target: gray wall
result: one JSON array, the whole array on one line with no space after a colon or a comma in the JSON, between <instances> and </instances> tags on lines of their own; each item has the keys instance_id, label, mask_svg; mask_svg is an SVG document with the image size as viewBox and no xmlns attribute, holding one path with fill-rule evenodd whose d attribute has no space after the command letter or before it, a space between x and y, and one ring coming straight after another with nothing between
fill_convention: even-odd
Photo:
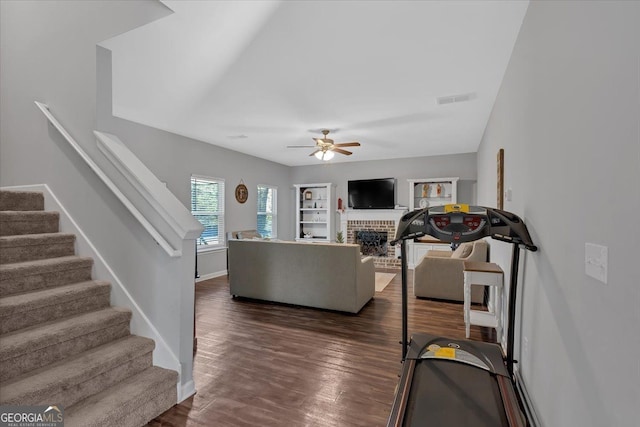
<instances>
[{"instance_id":1,"label":"gray wall","mask_svg":"<svg viewBox=\"0 0 640 427\"><path fill-rule=\"evenodd\" d=\"M636 266L640 241L640 229L635 218L640 209L640 2L534 2L530 5L478 154L478 202L491 205L495 199L496 155L499 148L505 148L505 187L512 188L513 198L504 207L523 217L541 251L526 254L524 265L521 332L518 342L520 368L544 426L636 426L640 417L640 333L640 275ZM607 245L609 256L608 285L585 275L585 242ZM493 241L491 257L506 266L509 256L507 245Z\"/></svg>"},{"instance_id":2,"label":"gray wall","mask_svg":"<svg viewBox=\"0 0 640 427\"><path fill-rule=\"evenodd\" d=\"M2 2L0 81L1 85L0 186L47 183L94 242L103 242L106 259L113 262L124 253L113 241L113 229L135 227L135 221L92 172L82 164L77 156L55 131L51 131L44 117L33 104L36 100L48 104L56 117L89 155L99 164L106 160L97 149L92 131L97 128L117 135L169 188L185 205L189 206L189 178L192 173L225 178L227 185L226 216L227 230L256 228L256 199L250 197L247 203L240 206L232 195L235 188L242 178L251 192L259 183L276 185L285 196L290 181L287 167L144 126L109 117L111 84L105 85L105 76L110 74L110 58L107 50L96 46L99 42L170 13L160 2L120 2L32 1ZM202 255L199 266L202 275L220 272L226 270L226 258L224 252ZM287 197L280 197L278 209L280 237L292 238L286 225L291 223L292 209ZM146 235L132 237L137 241L149 242L155 248L155 243ZM96 82L97 71L101 80L100 85ZM96 114L97 96L101 99Z\"/></svg>"},{"instance_id":3,"label":"gray wall","mask_svg":"<svg viewBox=\"0 0 640 427\"><path fill-rule=\"evenodd\" d=\"M458 188L459 192L462 186L462 193L458 195L459 203L473 203L474 189L477 174L476 153L461 154L361 162L331 163L324 163L313 166L301 166L292 168L292 179L294 184L321 182L330 182L337 185L337 196L346 201L348 180L393 177L397 179L397 204L408 206L409 200L409 187L407 179L420 178L459 177L463 182ZM360 149L366 150L366 141L363 141L363 145Z\"/></svg>"},{"instance_id":4,"label":"gray wall","mask_svg":"<svg viewBox=\"0 0 640 427\"><path fill-rule=\"evenodd\" d=\"M225 226L227 231L257 228L257 206L256 189L258 184L266 184L278 187L278 237L282 239L292 239L293 233L291 229L293 210L289 196L290 188L290 167L233 151L112 116L111 52L107 49L99 47L97 51L98 59L98 97L97 120L99 130L115 134L151 169L186 206L190 209L190 178L192 174L221 178L225 179ZM198 258L198 269L201 276L214 275L226 271L226 251L199 253ZM249 199L243 204L238 203L235 198L234 189L242 180L249 190Z\"/></svg>"},{"instance_id":5,"label":"gray wall","mask_svg":"<svg viewBox=\"0 0 640 427\"><path fill-rule=\"evenodd\" d=\"M310 166L293 167L291 178L294 184L331 182L337 185L336 190L337 197L341 197L346 208L347 194L347 181L358 179L387 178L391 177L396 178L396 204L409 206L409 186L407 179L450 177L459 177L458 190L458 202L472 204L476 202L475 197L477 168L475 152L462 154L361 162L327 163ZM366 140L359 149L366 150Z\"/></svg>"},{"instance_id":6,"label":"gray wall","mask_svg":"<svg viewBox=\"0 0 640 427\"><path fill-rule=\"evenodd\" d=\"M176 265L140 225L132 215L84 162L34 105L34 101L44 102L77 142L99 164L108 163L99 152L92 132L95 127L96 81L96 44L100 41L164 16L169 12L162 4L155 2L57 2L1 1L0 6L0 117L0 186L46 183L125 287L133 303L125 299L119 302L138 306L182 363L181 386L186 386L191 377L192 365L187 348L186 359L181 358L185 340L191 346L190 333L180 333L192 328L188 313L182 319L183 295L194 291L177 287L174 277L160 272ZM131 332L138 333L136 313L134 309ZM124 293L114 284L112 301Z\"/></svg>"}]
</instances>

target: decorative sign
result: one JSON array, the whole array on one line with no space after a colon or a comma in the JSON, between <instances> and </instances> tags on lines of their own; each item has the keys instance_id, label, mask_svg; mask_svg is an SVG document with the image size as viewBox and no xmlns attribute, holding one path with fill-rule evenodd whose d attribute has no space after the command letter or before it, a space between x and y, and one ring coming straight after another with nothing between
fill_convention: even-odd
<instances>
[{"instance_id":1,"label":"decorative sign","mask_svg":"<svg viewBox=\"0 0 640 427\"><path fill-rule=\"evenodd\" d=\"M504 149L500 148L498 152L497 157L497 209L504 210L504 200Z\"/></svg>"},{"instance_id":2,"label":"decorative sign","mask_svg":"<svg viewBox=\"0 0 640 427\"><path fill-rule=\"evenodd\" d=\"M248 190L245 184L244 184L242 180L241 181L236 188L235 191L235 196L236 200L240 203L244 203L247 201L248 197Z\"/></svg>"}]
</instances>

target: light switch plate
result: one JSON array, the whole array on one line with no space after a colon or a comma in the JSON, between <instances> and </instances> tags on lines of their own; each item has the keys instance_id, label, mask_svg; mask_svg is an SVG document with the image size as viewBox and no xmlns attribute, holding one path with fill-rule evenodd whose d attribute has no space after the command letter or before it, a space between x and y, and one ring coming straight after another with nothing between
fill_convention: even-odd
<instances>
[{"instance_id":1,"label":"light switch plate","mask_svg":"<svg viewBox=\"0 0 640 427\"><path fill-rule=\"evenodd\" d=\"M509 189L505 190L505 197L506 201L511 201L512 199L512 190L511 188L507 188Z\"/></svg>"},{"instance_id":2,"label":"light switch plate","mask_svg":"<svg viewBox=\"0 0 640 427\"><path fill-rule=\"evenodd\" d=\"M591 243L585 243L585 273L590 276L606 284L607 284L608 258L608 247Z\"/></svg>"}]
</instances>

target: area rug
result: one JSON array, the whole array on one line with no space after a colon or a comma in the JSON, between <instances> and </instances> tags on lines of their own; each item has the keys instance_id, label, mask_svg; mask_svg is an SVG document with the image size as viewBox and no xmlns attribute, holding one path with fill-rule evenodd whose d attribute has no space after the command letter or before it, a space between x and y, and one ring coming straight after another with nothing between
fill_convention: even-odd
<instances>
[{"instance_id":1,"label":"area rug","mask_svg":"<svg viewBox=\"0 0 640 427\"><path fill-rule=\"evenodd\" d=\"M386 273L376 272L375 275L375 290L376 292L380 292L385 289L385 288L392 280L396 275L395 273Z\"/></svg>"}]
</instances>

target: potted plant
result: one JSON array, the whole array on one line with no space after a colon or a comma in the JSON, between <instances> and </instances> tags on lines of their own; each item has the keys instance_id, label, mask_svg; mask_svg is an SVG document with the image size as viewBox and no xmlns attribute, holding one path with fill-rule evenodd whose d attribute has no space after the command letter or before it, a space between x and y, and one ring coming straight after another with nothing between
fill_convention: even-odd
<instances>
[{"instance_id":1,"label":"potted plant","mask_svg":"<svg viewBox=\"0 0 640 427\"><path fill-rule=\"evenodd\" d=\"M344 243L343 231L338 231L336 234L336 242L339 243Z\"/></svg>"}]
</instances>

